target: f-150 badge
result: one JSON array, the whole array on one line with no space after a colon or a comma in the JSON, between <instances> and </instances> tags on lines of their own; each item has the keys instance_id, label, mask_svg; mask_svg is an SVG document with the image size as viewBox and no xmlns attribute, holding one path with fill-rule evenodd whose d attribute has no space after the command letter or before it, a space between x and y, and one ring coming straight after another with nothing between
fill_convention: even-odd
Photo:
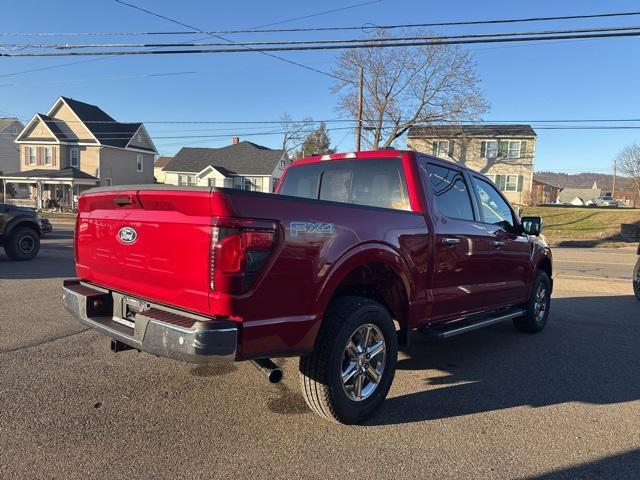
<instances>
[{"instance_id":1,"label":"f-150 badge","mask_svg":"<svg viewBox=\"0 0 640 480\"><path fill-rule=\"evenodd\" d=\"M303 234L316 234L320 235L333 234L335 230L335 225L331 223L320 223L312 222L294 221L290 223L289 228L291 237L296 237Z\"/></svg>"}]
</instances>

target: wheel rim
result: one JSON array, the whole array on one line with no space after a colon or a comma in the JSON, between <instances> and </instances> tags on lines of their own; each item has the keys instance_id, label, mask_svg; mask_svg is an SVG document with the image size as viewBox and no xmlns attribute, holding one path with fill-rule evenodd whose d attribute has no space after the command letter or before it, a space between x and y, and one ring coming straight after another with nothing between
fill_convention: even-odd
<instances>
[{"instance_id":1,"label":"wheel rim","mask_svg":"<svg viewBox=\"0 0 640 480\"><path fill-rule=\"evenodd\" d=\"M341 369L341 377L343 389L348 398L354 401L361 401L370 397L380 385L386 362L386 345L382 331L374 324L364 324L356 329L349 339L344 350Z\"/></svg>"},{"instance_id":2,"label":"wheel rim","mask_svg":"<svg viewBox=\"0 0 640 480\"><path fill-rule=\"evenodd\" d=\"M35 242L32 237L28 235L23 235L18 241L18 246L20 250L23 254L28 254L32 253L35 248Z\"/></svg>"},{"instance_id":3,"label":"wheel rim","mask_svg":"<svg viewBox=\"0 0 640 480\"><path fill-rule=\"evenodd\" d=\"M546 287L542 284L537 287L535 296L534 309L534 315L537 322L541 322L544 318L546 313L547 307L547 294Z\"/></svg>"}]
</instances>

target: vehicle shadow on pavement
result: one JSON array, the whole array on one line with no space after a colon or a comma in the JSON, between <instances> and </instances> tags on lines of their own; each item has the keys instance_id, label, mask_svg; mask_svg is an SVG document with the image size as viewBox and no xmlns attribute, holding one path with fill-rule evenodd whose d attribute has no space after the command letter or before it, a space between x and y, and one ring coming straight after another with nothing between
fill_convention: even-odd
<instances>
[{"instance_id":1,"label":"vehicle shadow on pavement","mask_svg":"<svg viewBox=\"0 0 640 480\"><path fill-rule=\"evenodd\" d=\"M415 392L394 396L394 388L381 409L367 424L372 425L386 425L448 418L523 406L541 407L570 402L581 402L593 404L610 404L640 400L640 303L632 296L592 296L584 297L554 298L549 322L543 332L531 335L517 332L510 322L438 342L416 334L410 346L399 359L394 387ZM423 384L415 384L417 376L406 371L424 371Z\"/></svg>"},{"instance_id":2,"label":"vehicle shadow on pavement","mask_svg":"<svg viewBox=\"0 0 640 480\"><path fill-rule=\"evenodd\" d=\"M14 261L9 259L4 253L0 253L0 280L7 280L32 279L36 280L52 278L67 278L76 276L72 249L68 252L57 252L46 248L42 248L37 257L29 261Z\"/></svg>"},{"instance_id":3,"label":"vehicle shadow on pavement","mask_svg":"<svg viewBox=\"0 0 640 480\"><path fill-rule=\"evenodd\" d=\"M640 478L640 450L633 450L619 454L607 457L594 461L532 477L526 477L526 480L569 480L580 479L603 480L613 479L622 480L626 479L633 480Z\"/></svg>"}]
</instances>

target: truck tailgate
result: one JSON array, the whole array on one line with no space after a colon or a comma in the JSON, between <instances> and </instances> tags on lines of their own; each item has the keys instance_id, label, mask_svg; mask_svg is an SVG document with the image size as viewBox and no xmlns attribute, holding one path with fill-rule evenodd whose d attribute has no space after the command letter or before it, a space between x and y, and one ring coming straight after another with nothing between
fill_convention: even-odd
<instances>
[{"instance_id":1,"label":"truck tailgate","mask_svg":"<svg viewBox=\"0 0 640 480\"><path fill-rule=\"evenodd\" d=\"M128 190L103 190L82 195L79 200L79 211L76 229L76 268L78 276L95 284L143 298L173 305L193 311L209 312L209 280L211 233L211 194L209 190L169 190L137 189L133 187Z\"/></svg>"}]
</instances>

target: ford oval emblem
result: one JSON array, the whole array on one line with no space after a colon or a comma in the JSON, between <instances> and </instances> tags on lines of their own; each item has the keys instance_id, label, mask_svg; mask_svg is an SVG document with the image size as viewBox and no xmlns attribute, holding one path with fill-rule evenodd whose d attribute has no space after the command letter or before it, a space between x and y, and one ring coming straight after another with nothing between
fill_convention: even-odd
<instances>
[{"instance_id":1,"label":"ford oval emblem","mask_svg":"<svg viewBox=\"0 0 640 480\"><path fill-rule=\"evenodd\" d=\"M136 230L131 227L124 227L119 230L117 235L120 241L127 244L133 244L137 239L137 234Z\"/></svg>"}]
</instances>

